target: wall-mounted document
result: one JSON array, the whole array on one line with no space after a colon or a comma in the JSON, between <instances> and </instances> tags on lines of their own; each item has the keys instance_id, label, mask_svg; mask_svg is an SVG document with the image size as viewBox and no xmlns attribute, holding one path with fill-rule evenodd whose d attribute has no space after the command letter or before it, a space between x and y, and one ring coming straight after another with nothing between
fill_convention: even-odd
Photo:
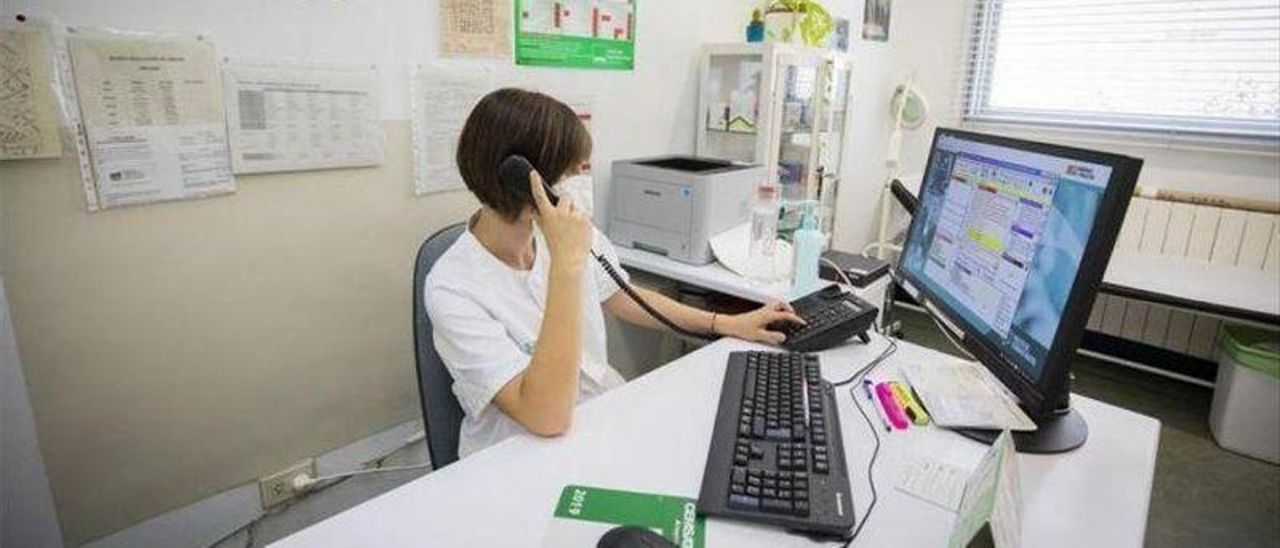
<instances>
[{"instance_id":1,"label":"wall-mounted document","mask_svg":"<svg viewBox=\"0 0 1280 548\"><path fill-rule=\"evenodd\" d=\"M630 70L634 68L636 0L515 0L517 18L515 24L515 58L518 65Z\"/></svg>"},{"instance_id":2,"label":"wall-mounted document","mask_svg":"<svg viewBox=\"0 0 1280 548\"><path fill-rule=\"evenodd\" d=\"M82 33L69 39L76 91L86 133L98 203L106 207L201 197L234 192L217 59L213 44L203 39L166 38Z\"/></svg>"},{"instance_id":3,"label":"wall-mounted document","mask_svg":"<svg viewBox=\"0 0 1280 548\"><path fill-rule=\"evenodd\" d=\"M441 0L440 8L441 42L441 53L446 56L473 56L506 57L511 54L511 8L510 0Z\"/></svg>"},{"instance_id":4,"label":"wall-mounted document","mask_svg":"<svg viewBox=\"0 0 1280 548\"><path fill-rule=\"evenodd\" d=\"M464 188L465 184L458 171L455 160L458 138L466 119L474 105L493 88L491 73L483 67L467 66L463 67L418 67L411 75L411 128L413 143L415 193L419 195Z\"/></svg>"},{"instance_id":5,"label":"wall-mounted document","mask_svg":"<svg viewBox=\"0 0 1280 548\"><path fill-rule=\"evenodd\" d=\"M369 65L340 67L288 64L255 64L228 62L224 67L227 119L230 135L233 172L238 173L258 173L377 165L383 162L384 150L377 95L378 76L375 68Z\"/></svg>"},{"instance_id":6,"label":"wall-mounted document","mask_svg":"<svg viewBox=\"0 0 1280 548\"><path fill-rule=\"evenodd\" d=\"M58 132L59 122L51 77L53 64L51 55L49 35L44 27L31 24L0 22L0 160L54 157L61 155L61 145Z\"/></svg>"}]
</instances>

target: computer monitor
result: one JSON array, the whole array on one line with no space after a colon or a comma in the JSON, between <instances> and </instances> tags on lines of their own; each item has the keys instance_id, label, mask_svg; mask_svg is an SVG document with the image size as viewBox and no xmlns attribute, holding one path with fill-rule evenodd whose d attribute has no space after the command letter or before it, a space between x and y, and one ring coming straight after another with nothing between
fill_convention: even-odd
<instances>
[{"instance_id":1,"label":"computer monitor","mask_svg":"<svg viewBox=\"0 0 1280 548\"><path fill-rule=\"evenodd\" d=\"M1087 425L1069 406L1069 369L1118 234L1143 161L1136 158L950 129L937 129L919 194L919 204L910 225L896 273L907 291L958 335L959 342L1018 398L1021 406L1038 425L1037 431L1015 433L1015 443L1022 452L1061 452L1080 446L1087 436ZM994 439L995 432L967 432L981 439Z\"/></svg>"}]
</instances>

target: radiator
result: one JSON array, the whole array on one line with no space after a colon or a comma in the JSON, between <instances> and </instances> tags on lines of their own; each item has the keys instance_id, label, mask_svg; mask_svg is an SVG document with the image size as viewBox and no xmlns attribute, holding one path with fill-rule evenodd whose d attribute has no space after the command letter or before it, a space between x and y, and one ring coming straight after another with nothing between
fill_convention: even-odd
<instances>
[{"instance_id":1,"label":"radiator","mask_svg":"<svg viewBox=\"0 0 1280 548\"><path fill-rule=\"evenodd\" d=\"M1245 268L1280 272L1280 215L1134 197L1129 207L1114 253L1188 257ZM1099 293L1087 324L1090 330L1200 358L1214 360L1222 320L1141 301Z\"/></svg>"}]
</instances>

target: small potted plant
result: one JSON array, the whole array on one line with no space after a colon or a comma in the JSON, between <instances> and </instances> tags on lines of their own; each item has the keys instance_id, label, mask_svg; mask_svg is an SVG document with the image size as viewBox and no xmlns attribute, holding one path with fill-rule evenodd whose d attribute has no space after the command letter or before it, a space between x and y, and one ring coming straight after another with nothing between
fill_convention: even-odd
<instances>
[{"instance_id":1,"label":"small potted plant","mask_svg":"<svg viewBox=\"0 0 1280 548\"><path fill-rule=\"evenodd\" d=\"M798 43L815 47L822 45L827 36L834 29L834 23L830 15L818 0L769 0L765 17L766 35L773 41L789 43Z\"/></svg>"}]
</instances>

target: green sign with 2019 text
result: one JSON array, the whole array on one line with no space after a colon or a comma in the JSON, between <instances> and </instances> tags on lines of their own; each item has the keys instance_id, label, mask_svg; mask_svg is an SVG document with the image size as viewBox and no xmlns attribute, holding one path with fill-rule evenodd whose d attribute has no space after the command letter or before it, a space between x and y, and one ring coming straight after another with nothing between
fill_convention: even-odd
<instances>
[{"instance_id":1,"label":"green sign with 2019 text","mask_svg":"<svg viewBox=\"0 0 1280 548\"><path fill-rule=\"evenodd\" d=\"M635 0L602 0L595 2L579 0L550 1L546 0L517 0L513 2L515 9L515 59L517 65L597 69L630 70L634 68L635 38Z\"/></svg>"}]
</instances>

